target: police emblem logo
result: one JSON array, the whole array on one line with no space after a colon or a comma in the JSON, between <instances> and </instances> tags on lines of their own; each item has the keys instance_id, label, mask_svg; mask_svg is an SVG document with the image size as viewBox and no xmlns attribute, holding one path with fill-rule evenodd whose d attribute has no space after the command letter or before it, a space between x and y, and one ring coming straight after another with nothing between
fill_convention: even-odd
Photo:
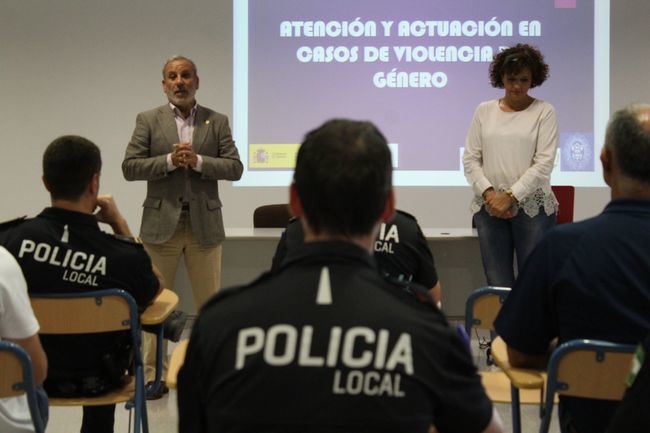
<instances>
[{"instance_id":1,"label":"police emblem logo","mask_svg":"<svg viewBox=\"0 0 650 433\"><path fill-rule=\"evenodd\" d=\"M561 133L560 155L561 157L560 169L565 172L578 171L594 171L594 157L593 134L581 133Z\"/></svg>"}]
</instances>

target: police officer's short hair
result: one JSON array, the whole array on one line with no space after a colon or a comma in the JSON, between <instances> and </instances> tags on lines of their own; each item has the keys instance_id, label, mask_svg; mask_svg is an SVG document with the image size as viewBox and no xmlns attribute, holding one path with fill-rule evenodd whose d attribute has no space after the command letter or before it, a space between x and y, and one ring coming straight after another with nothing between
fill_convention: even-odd
<instances>
[{"instance_id":1,"label":"police officer's short hair","mask_svg":"<svg viewBox=\"0 0 650 433\"><path fill-rule=\"evenodd\" d=\"M44 153L43 160L43 175L52 198L59 199L76 200L82 195L94 175L100 171L102 163L99 148L89 140L79 136L68 135L57 138L49 144Z\"/></svg>"},{"instance_id":2,"label":"police officer's short hair","mask_svg":"<svg viewBox=\"0 0 650 433\"><path fill-rule=\"evenodd\" d=\"M330 234L350 236L368 234L384 209L388 195L392 185L392 174L391 155L385 137L371 122L333 119L307 134L299 150L294 175L294 182L306 217L312 229L317 233L326 232Z\"/></svg>"},{"instance_id":3,"label":"police officer's short hair","mask_svg":"<svg viewBox=\"0 0 650 433\"><path fill-rule=\"evenodd\" d=\"M635 104L615 112L612 116L607 129L606 140L606 147L613 152L614 157L622 173L639 182L650 184L650 129L648 129L649 120L640 118L647 115L650 105L646 104Z\"/></svg>"}]
</instances>

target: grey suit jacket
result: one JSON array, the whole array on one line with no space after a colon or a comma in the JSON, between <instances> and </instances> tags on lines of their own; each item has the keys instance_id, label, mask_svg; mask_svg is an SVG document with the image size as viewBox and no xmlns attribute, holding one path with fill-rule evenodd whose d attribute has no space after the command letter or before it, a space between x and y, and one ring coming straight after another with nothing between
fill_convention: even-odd
<instances>
[{"instance_id":1,"label":"grey suit jacket","mask_svg":"<svg viewBox=\"0 0 650 433\"><path fill-rule=\"evenodd\" d=\"M168 103L157 108L137 114L135 130L126 150L122 168L125 180L147 180L147 194L144 205L140 235L143 241L151 243L163 243L171 238L177 226L181 210L181 199L185 191L186 169L180 168L167 172L166 155L172 151L174 143L180 143L173 112ZM218 180L239 180L242 174L243 167L233 140L227 117L202 106L197 106L192 144L194 151L202 156L202 173L188 169L191 186L190 209L191 226L195 237L203 245L219 244L225 238L218 188Z\"/></svg>"}]
</instances>

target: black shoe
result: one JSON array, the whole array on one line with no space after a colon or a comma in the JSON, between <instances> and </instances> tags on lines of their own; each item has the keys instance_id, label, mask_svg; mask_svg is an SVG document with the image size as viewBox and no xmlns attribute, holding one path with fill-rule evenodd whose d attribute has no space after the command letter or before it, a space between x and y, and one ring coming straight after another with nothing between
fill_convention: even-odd
<instances>
[{"instance_id":1,"label":"black shoe","mask_svg":"<svg viewBox=\"0 0 650 433\"><path fill-rule=\"evenodd\" d=\"M164 379L160 384L157 390L152 391L146 393L146 400L157 400L162 398L165 393L166 395L169 391L169 389L166 385ZM148 381L145 386L145 389L149 389L155 383L152 381Z\"/></svg>"},{"instance_id":2,"label":"black shoe","mask_svg":"<svg viewBox=\"0 0 650 433\"><path fill-rule=\"evenodd\" d=\"M188 319L188 315L180 310L175 310L166 319L163 324L163 338L164 338L173 342L178 342L180 339L186 323Z\"/></svg>"}]
</instances>

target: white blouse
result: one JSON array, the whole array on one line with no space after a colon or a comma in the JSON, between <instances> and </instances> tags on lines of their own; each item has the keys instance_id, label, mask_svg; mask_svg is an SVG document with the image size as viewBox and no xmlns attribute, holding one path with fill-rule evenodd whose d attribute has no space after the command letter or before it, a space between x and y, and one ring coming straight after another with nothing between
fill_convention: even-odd
<instances>
[{"instance_id":1,"label":"white blouse","mask_svg":"<svg viewBox=\"0 0 650 433\"><path fill-rule=\"evenodd\" d=\"M27 291L27 286L21 268L14 258L4 247L0 247L0 339L25 339L37 334L39 329L39 325L32 310ZM26 395L21 396L0 398L0 432L13 432L17 433L34 432L34 428L28 406Z\"/></svg>"},{"instance_id":2,"label":"white blouse","mask_svg":"<svg viewBox=\"0 0 650 433\"><path fill-rule=\"evenodd\" d=\"M467 135L463 158L465 175L476 194L470 208L474 213L478 212L483 204L482 192L491 187L498 191L511 190L518 202L517 208L521 208L531 217L537 215L540 207L544 207L545 212L548 216L557 210L557 201L551 190L550 183L550 174L553 168L558 142L558 131L556 114L552 104L536 99L525 110L514 112L504 112L499 106L499 100L483 101L477 108Z\"/></svg>"}]
</instances>

